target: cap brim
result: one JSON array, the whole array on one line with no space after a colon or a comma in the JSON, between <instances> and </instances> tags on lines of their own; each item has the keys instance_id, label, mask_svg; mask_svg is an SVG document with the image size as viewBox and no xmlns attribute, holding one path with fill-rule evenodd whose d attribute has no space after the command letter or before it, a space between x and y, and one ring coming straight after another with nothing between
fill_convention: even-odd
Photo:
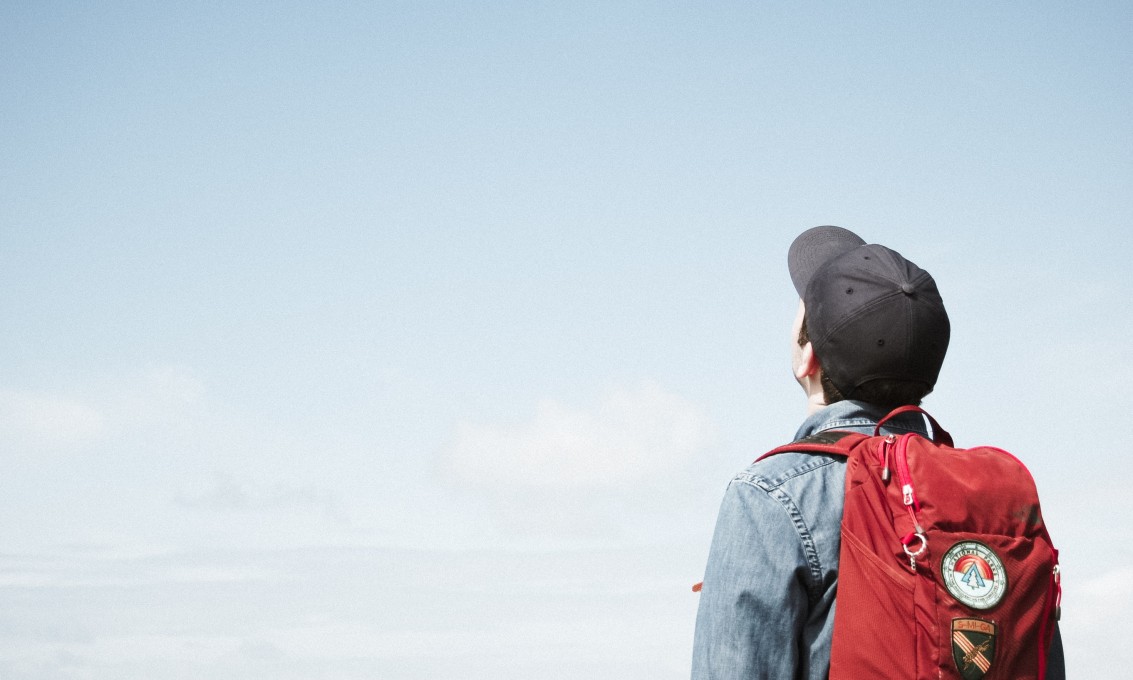
<instances>
[{"instance_id":1,"label":"cap brim","mask_svg":"<svg viewBox=\"0 0 1133 680\"><path fill-rule=\"evenodd\" d=\"M788 266L793 284L800 297L804 298L807 285L814 274L823 264L838 256L865 244L864 240L849 230L835 226L819 226L806 230L796 238L789 248L788 257Z\"/></svg>"}]
</instances>

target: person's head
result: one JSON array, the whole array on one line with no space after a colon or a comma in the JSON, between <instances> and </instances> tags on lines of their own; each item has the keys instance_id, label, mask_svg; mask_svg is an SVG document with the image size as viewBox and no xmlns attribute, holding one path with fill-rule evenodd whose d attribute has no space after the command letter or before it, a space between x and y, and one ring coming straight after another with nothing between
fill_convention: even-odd
<instances>
[{"instance_id":1,"label":"person's head","mask_svg":"<svg viewBox=\"0 0 1133 680\"><path fill-rule=\"evenodd\" d=\"M815 403L832 403L848 398L887 408L918 403L934 388L949 342L950 324L939 292L932 276L895 251L879 245L868 245L854 233L838 227L825 226L812 228L796 238L787 255L791 277L802 303L793 330L798 344L793 356L794 374Z\"/></svg>"}]
</instances>

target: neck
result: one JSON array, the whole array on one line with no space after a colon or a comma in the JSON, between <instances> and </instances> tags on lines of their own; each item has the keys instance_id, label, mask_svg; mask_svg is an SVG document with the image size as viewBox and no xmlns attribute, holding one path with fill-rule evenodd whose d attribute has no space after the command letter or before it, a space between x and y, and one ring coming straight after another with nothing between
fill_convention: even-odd
<instances>
[{"instance_id":1,"label":"neck","mask_svg":"<svg viewBox=\"0 0 1133 680\"><path fill-rule=\"evenodd\" d=\"M810 415L822 409L827 405L823 394L821 390L816 393L812 393L808 394L807 403L807 414Z\"/></svg>"},{"instance_id":2,"label":"neck","mask_svg":"<svg viewBox=\"0 0 1133 680\"><path fill-rule=\"evenodd\" d=\"M820 370L810 374L799 377L798 380L806 395L807 401L807 414L810 415L822 409L827 405L824 392L821 383L821 373Z\"/></svg>"}]
</instances>

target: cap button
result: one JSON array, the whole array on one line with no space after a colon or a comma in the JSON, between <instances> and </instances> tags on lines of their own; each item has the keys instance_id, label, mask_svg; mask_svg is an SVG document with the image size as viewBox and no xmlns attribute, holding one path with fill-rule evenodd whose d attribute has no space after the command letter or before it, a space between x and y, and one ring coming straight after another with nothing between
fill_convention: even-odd
<instances>
[{"instance_id":1,"label":"cap button","mask_svg":"<svg viewBox=\"0 0 1133 680\"><path fill-rule=\"evenodd\" d=\"M912 295L915 291L914 286L907 282L900 284L900 290L904 293L908 295Z\"/></svg>"}]
</instances>

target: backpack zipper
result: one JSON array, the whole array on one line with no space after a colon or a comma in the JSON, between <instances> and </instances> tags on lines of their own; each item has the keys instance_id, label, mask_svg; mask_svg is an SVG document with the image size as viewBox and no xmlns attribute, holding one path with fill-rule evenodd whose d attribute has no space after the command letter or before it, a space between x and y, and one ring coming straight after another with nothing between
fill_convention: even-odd
<instances>
[{"instance_id":1,"label":"backpack zipper","mask_svg":"<svg viewBox=\"0 0 1133 680\"><path fill-rule=\"evenodd\" d=\"M916 435L909 432L898 439L893 435L888 435L885 440L885 461L882 475L884 480L888 478L889 468L889 447L895 446L894 456L896 464L898 480L901 486L903 504L907 509L913 525L913 531L904 536L901 540L902 547L909 559L910 570L916 574L916 558L923 554L927 549L927 540L916 513L919 509L919 504L917 500L908 464L907 451L909 440ZM909 548L918 538L921 545L914 551Z\"/></svg>"},{"instance_id":2,"label":"backpack zipper","mask_svg":"<svg viewBox=\"0 0 1133 680\"><path fill-rule=\"evenodd\" d=\"M883 455L883 460L882 481L887 483L890 478L890 470L889 466L890 456L890 448L896 440L896 435L890 434L884 438L879 447L879 455Z\"/></svg>"},{"instance_id":3,"label":"backpack zipper","mask_svg":"<svg viewBox=\"0 0 1133 680\"><path fill-rule=\"evenodd\" d=\"M899 480L902 485L903 504L911 507L910 513L914 510L919 510L919 504L916 499L907 458L907 451L909 439L917 435L907 434L901 437L897 444L895 455ZM919 529L919 525L914 514L913 518Z\"/></svg>"}]
</instances>

